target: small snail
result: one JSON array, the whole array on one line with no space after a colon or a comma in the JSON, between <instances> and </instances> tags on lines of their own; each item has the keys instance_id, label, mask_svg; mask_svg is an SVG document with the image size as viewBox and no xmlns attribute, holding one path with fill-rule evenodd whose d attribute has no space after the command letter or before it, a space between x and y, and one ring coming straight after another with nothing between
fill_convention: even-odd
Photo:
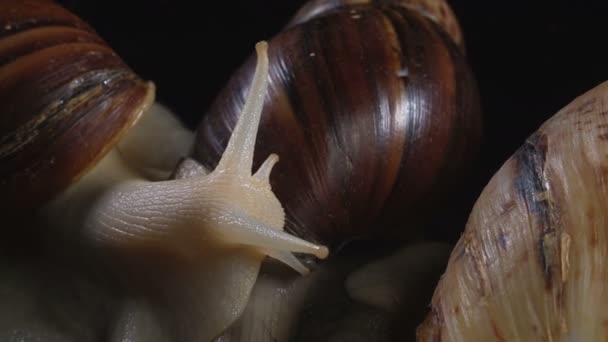
<instances>
[{"instance_id":1,"label":"small snail","mask_svg":"<svg viewBox=\"0 0 608 342\"><path fill-rule=\"evenodd\" d=\"M430 314L418 329L418 341L601 341L608 335L608 323L605 262L608 251L608 217L606 209L608 202L608 115L608 83L603 83L570 103L540 127L499 170L484 189L471 214L465 231L452 253L447 269L435 291Z\"/></svg>"},{"instance_id":2,"label":"small snail","mask_svg":"<svg viewBox=\"0 0 608 342\"><path fill-rule=\"evenodd\" d=\"M385 235L412 236L412 230L402 229L406 221L409 228L424 218L432 206L438 206L439 193L447 193L462 181L466 169L474 158L480 135L480 118L478 98L474 80L458 45L429 12L419 11L412 1L314 1L305 6L284 30L269 41L270 83L256 149L259 153L253 165L262 163L261 157L272 150L286 157L271 176L271 184L286 211L286 229L307 240L334 247L354 238ZM242 107L254 64L252 57L234 74L198 127L193 157L207 167L215 166ZM438 1L442 13L454 21L444 2Z\"/></svg>"},{"instance_id":3,"label":"small snail","mask_svg":"<svg viewBox=\"0 0 608 342\"><path fill-rule=\"evenodd\" d=\"M132 255L173 255L187 266L171 265L171 271L182 268L198 275L197 286L204 282L205 288L193 299L198 311L207 314L197 324L193 337L209 340L230 325L244 309L263 258L268 255L285 263L300 273L308 270L291 253L310 253L320 258L327 257L328 249L283 232L283 209L267 181L278 156L273 154L252 174L252 160L259 119L266 91L268 65L265 41L257 45L257 64L251 87L237 125L217 167L210 173L193 161L187 160L177 166L172 180L154 181L168 160L177 161L191 144L191 135L162 109L147 110L154 99L154 85L139 79L86 23L52 2L39 0L2 0L0 4L0 56L3 64L0 68L0 110L2 114L0 150L0 190L3 207L23 213L46 202L42 213L56 229L44 233L57 240L63 235L80 245ZM150 143L149 136L161 137L161 142Z\"/></svg>"}]
</instances>

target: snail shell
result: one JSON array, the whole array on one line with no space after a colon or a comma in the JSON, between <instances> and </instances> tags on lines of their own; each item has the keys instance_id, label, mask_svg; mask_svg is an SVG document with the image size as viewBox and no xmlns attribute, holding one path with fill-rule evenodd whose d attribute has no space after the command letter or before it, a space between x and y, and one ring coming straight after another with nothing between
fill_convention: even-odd
<instances>
[{"instance_id":1,"label":"snail shell","mask_svg":"<svg viewBox=\"0 0 608 342\"><path fill-rule=\"evenodd\" d=\"M608 251L608 194L606 185L608 181L608 83L603 83L573 101L540 127L497 172L483 191L470 216L465 232L453 251L447 269L434 294L431 312L418 330L418 341L600 341L607 336L608 298L605 264Z\"/></svg>"},{"instance_id":2,"label":"snail shell","mask_svg":"<svg viewBox=\"0 0 608 342\"><path fill-rule=\"evenodd\" d=\"M386 1L360 0L312 0L305 4L296 14L289 23L288 27L307 21L314 17L322 15L343 6L356 5L365 5L382 6L391 4L411 9L424 16L428 17L441 27L442 30L448 34L454 43L464 52L464 43L462 33L456 17L448 4L443 0L390 0Z\"/></svg>"},{"instance_id":3,"label":"snail shell","mask_svg":"<svg viewBox=\"0 0 608 342\"><path fill-rule=\"evenodd\" d=\"M412 235L401 227L405 221L412 225L438 198L437 193L446 193L461 181L465 170L475 156L480 135L480 118L478 96L474 79L457 44L430 17L397 2L350 4L316 1L305 7L290 27L269 40L270 84L263 113L254 166L271 150L283 156L270 182L286 211L286 229L307 240L335 246L355 237L377 235L399 225L399 235ZM194 158L212 168L217 162L242 106L255 61L251 57L232 78L209 110L197 131ZM316 11L313 6L328 8L327 12Z\"/></svg>"},{"instance_id":4,"label":"snail shell","mask_svg":"<svg viewBox=\"0 0 608 342\"><path fill-rule=\"evenodd\" d=\"M136 76L99 36L87 24L61 7L49 1L25 0L0 0L0 133L0 202L9 213L13 209L27 210L37 207L64 189L82 175L109 151L154 100L154 86Z\"/></svg>"}]
</instances>

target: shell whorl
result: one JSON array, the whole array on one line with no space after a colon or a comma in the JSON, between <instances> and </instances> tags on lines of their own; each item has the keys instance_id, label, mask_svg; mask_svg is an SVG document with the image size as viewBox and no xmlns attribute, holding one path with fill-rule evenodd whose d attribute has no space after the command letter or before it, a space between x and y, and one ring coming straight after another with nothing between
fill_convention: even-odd
<instances>
[{"instance_id":1,"label":"shell whorl","mask_svg":"<svg viewBox=\"0 0 608 342\"><path fill-rule=\"evenodd\" d=\"M50 1L34 0L2 0L0 4L0 128L2 134L0 141L0 202L7 207L23 209L32 208L44 202L73 182L105 154L126 130L130 128L155 97L153 84L140 80L88 25L66 10Z\"/></svg>"},{"instance_id":2,"label":"shell whorl","mask_svg":"<svg viewBox=\"0 0 608 342\"><path fill-rule=\"evenodd\" d=\"M446 271L435 292L431 312L418 332L419 341L484 341L493 340L516 341L598 341L608 335L606 324L608 314L605 308L608 303L607 278L605 263L608 255L608 115L608 83L603 83L572 102L541 126L502 167L486 186L471 214L464 234L453 251Z\"/></svg>"},{"instance_id":3,"label":"shell whorl","mask_svg":"<svg viewBox=\"0 0 608 342\"><path fill-rule=\"evenodd\" d=\"M413 224L410 219L419 215L437 192L448 191L475 157L480 130L479 106L475 81L461 52L445 33L420 13L401 7L347 6L290 27L269 41L270 83L255 154L277 153L282 157L270 181L286 211L286 229L307 240L336 246L351 238L373 235L391 225L405 236L403 226ZM198 128L194 157L211 169L215 165L242 105L254 63L250 58L224 88ZM388 224L383 225L374 220L379 217Z\"/></svg>"},{"instance_id":4,"label":"shell whorl","mask_svg":"<svg viewBox=\"0 0 608 342\"><path fill-rule=\"evenodd\" d=\"M382 7L387 7L394 6L407 8L415 11L424 16L429 18L442 28L459 48L464 52L464 41L460 25L454 13L445 0L316 0L306 3L289 22L288 27L307 21L317 16L323 15L341 7L355 5L372 5Z\"/></svg>"}]
</instances>

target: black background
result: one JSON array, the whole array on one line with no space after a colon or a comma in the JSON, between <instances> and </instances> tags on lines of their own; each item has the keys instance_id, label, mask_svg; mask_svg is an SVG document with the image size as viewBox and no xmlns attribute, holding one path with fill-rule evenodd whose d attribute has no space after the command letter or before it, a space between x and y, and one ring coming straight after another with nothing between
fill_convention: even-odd
<instances>
[{"instance_id":1,"label":"black background","mask_svg":"<svg viewBox=\"0 0 608 342\"><path fill-rule=\"evenodd\" d=\"M577 96L608 79L608 51L606 47L608 28L608 1L463 1L452 0L451 4L461 23L466 41L468 59L479 83L484 115L484 134L478 180L471 188L473 199L498 168L539 125ZM189 126L194 127L214 97L233 71L251 53L255 42L273 37L304 1L270 0L210 3L195 1L64 0L60 2L93 25L135 71L145 78L154 80L158 88L158 99L173 108Z\"/></svg>"}]
</instances>

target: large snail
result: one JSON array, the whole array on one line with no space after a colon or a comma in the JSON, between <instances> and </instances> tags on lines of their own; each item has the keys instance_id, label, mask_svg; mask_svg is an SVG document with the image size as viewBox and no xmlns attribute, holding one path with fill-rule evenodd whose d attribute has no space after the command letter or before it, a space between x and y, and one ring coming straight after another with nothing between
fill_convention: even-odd
<instances>
[{"instance_id":1,"label":"large snail","mask_svg":"<svg viewBox=\"0 0 608 342\"><path fill-rule=\"evenodd\" d=\"M603 83L573 101L542 125L501 168L485 188L470 216L465 232L453 251L446 271L435 292L430 313L418 332L419 341L600 341L608 337L606 304L607 300L605 263L608 244L607 188L608 174L608 111L608 83Z\"/></svg>"},{"instance_id":2,"label":"large snail","mask_svg":"<svg viewBox=\"0 0 608 342\"><path fill-rule=\"evenodd\" d=\"M327 257L327 248L313 244L283 232L283 209L271 190L268 179L278 157L273 153L254 175L251 168L258 123L266 91L268 66L265 42L257 45L258 61L250 92L237 127L218 167L210 173L189 159L174 170L175 180L153 181L169 160L178 161L192 141L174 141L172 129L180 140L190 137L167 113L159 109L147 110L154 98L154 86L140 80L94 32L88 25L52 2L35 0L19 1L7 0L0 2L0 25L2 29L0 83L2 90L2 140L0 146L0 169L2 204L7 213L15 210L18 215L51 200L41 211L55 228L49 233L58 242L63 236L81 245L114 252L134 258L141 254L151 264L156 264L150 255L183 259L171 268L171 272L181 268L196 274L196 284L206 286L196 297L197 310L205 315L187 335L207 341L235 320L244 308L262 260L267 255L277 258L302 274L308 271L291 253L311 253L321 258ZM151 144L149 136L159 137L162 141Z\"/></svg>"},{"instance_id":3,"label":"large snail","mask_svg":"<svg viewBox=\"0 0 608 342\"><path fill-rule=\"evenodd\" d=\"M459 45L461 37L445 2L385 1L313 1L303 7L284 30L269 41L270 84L256 149L259 153L253 163L257 165L268 151L275 151L286 158L274 171L271 183L286 212L286 229L305 239L336 247L351 239L381 235L392 229L391 236L413 236L416 223L424 220L426 210L439 203L437 193L447 193L464 179L464 171L471 163L479 144L480 118L476 87ZM233 77L208 112L197 131L194 157L208 167L215 166L238 114L241 110L254 64L252 57Z\"/></svg>"}]
</instances>

